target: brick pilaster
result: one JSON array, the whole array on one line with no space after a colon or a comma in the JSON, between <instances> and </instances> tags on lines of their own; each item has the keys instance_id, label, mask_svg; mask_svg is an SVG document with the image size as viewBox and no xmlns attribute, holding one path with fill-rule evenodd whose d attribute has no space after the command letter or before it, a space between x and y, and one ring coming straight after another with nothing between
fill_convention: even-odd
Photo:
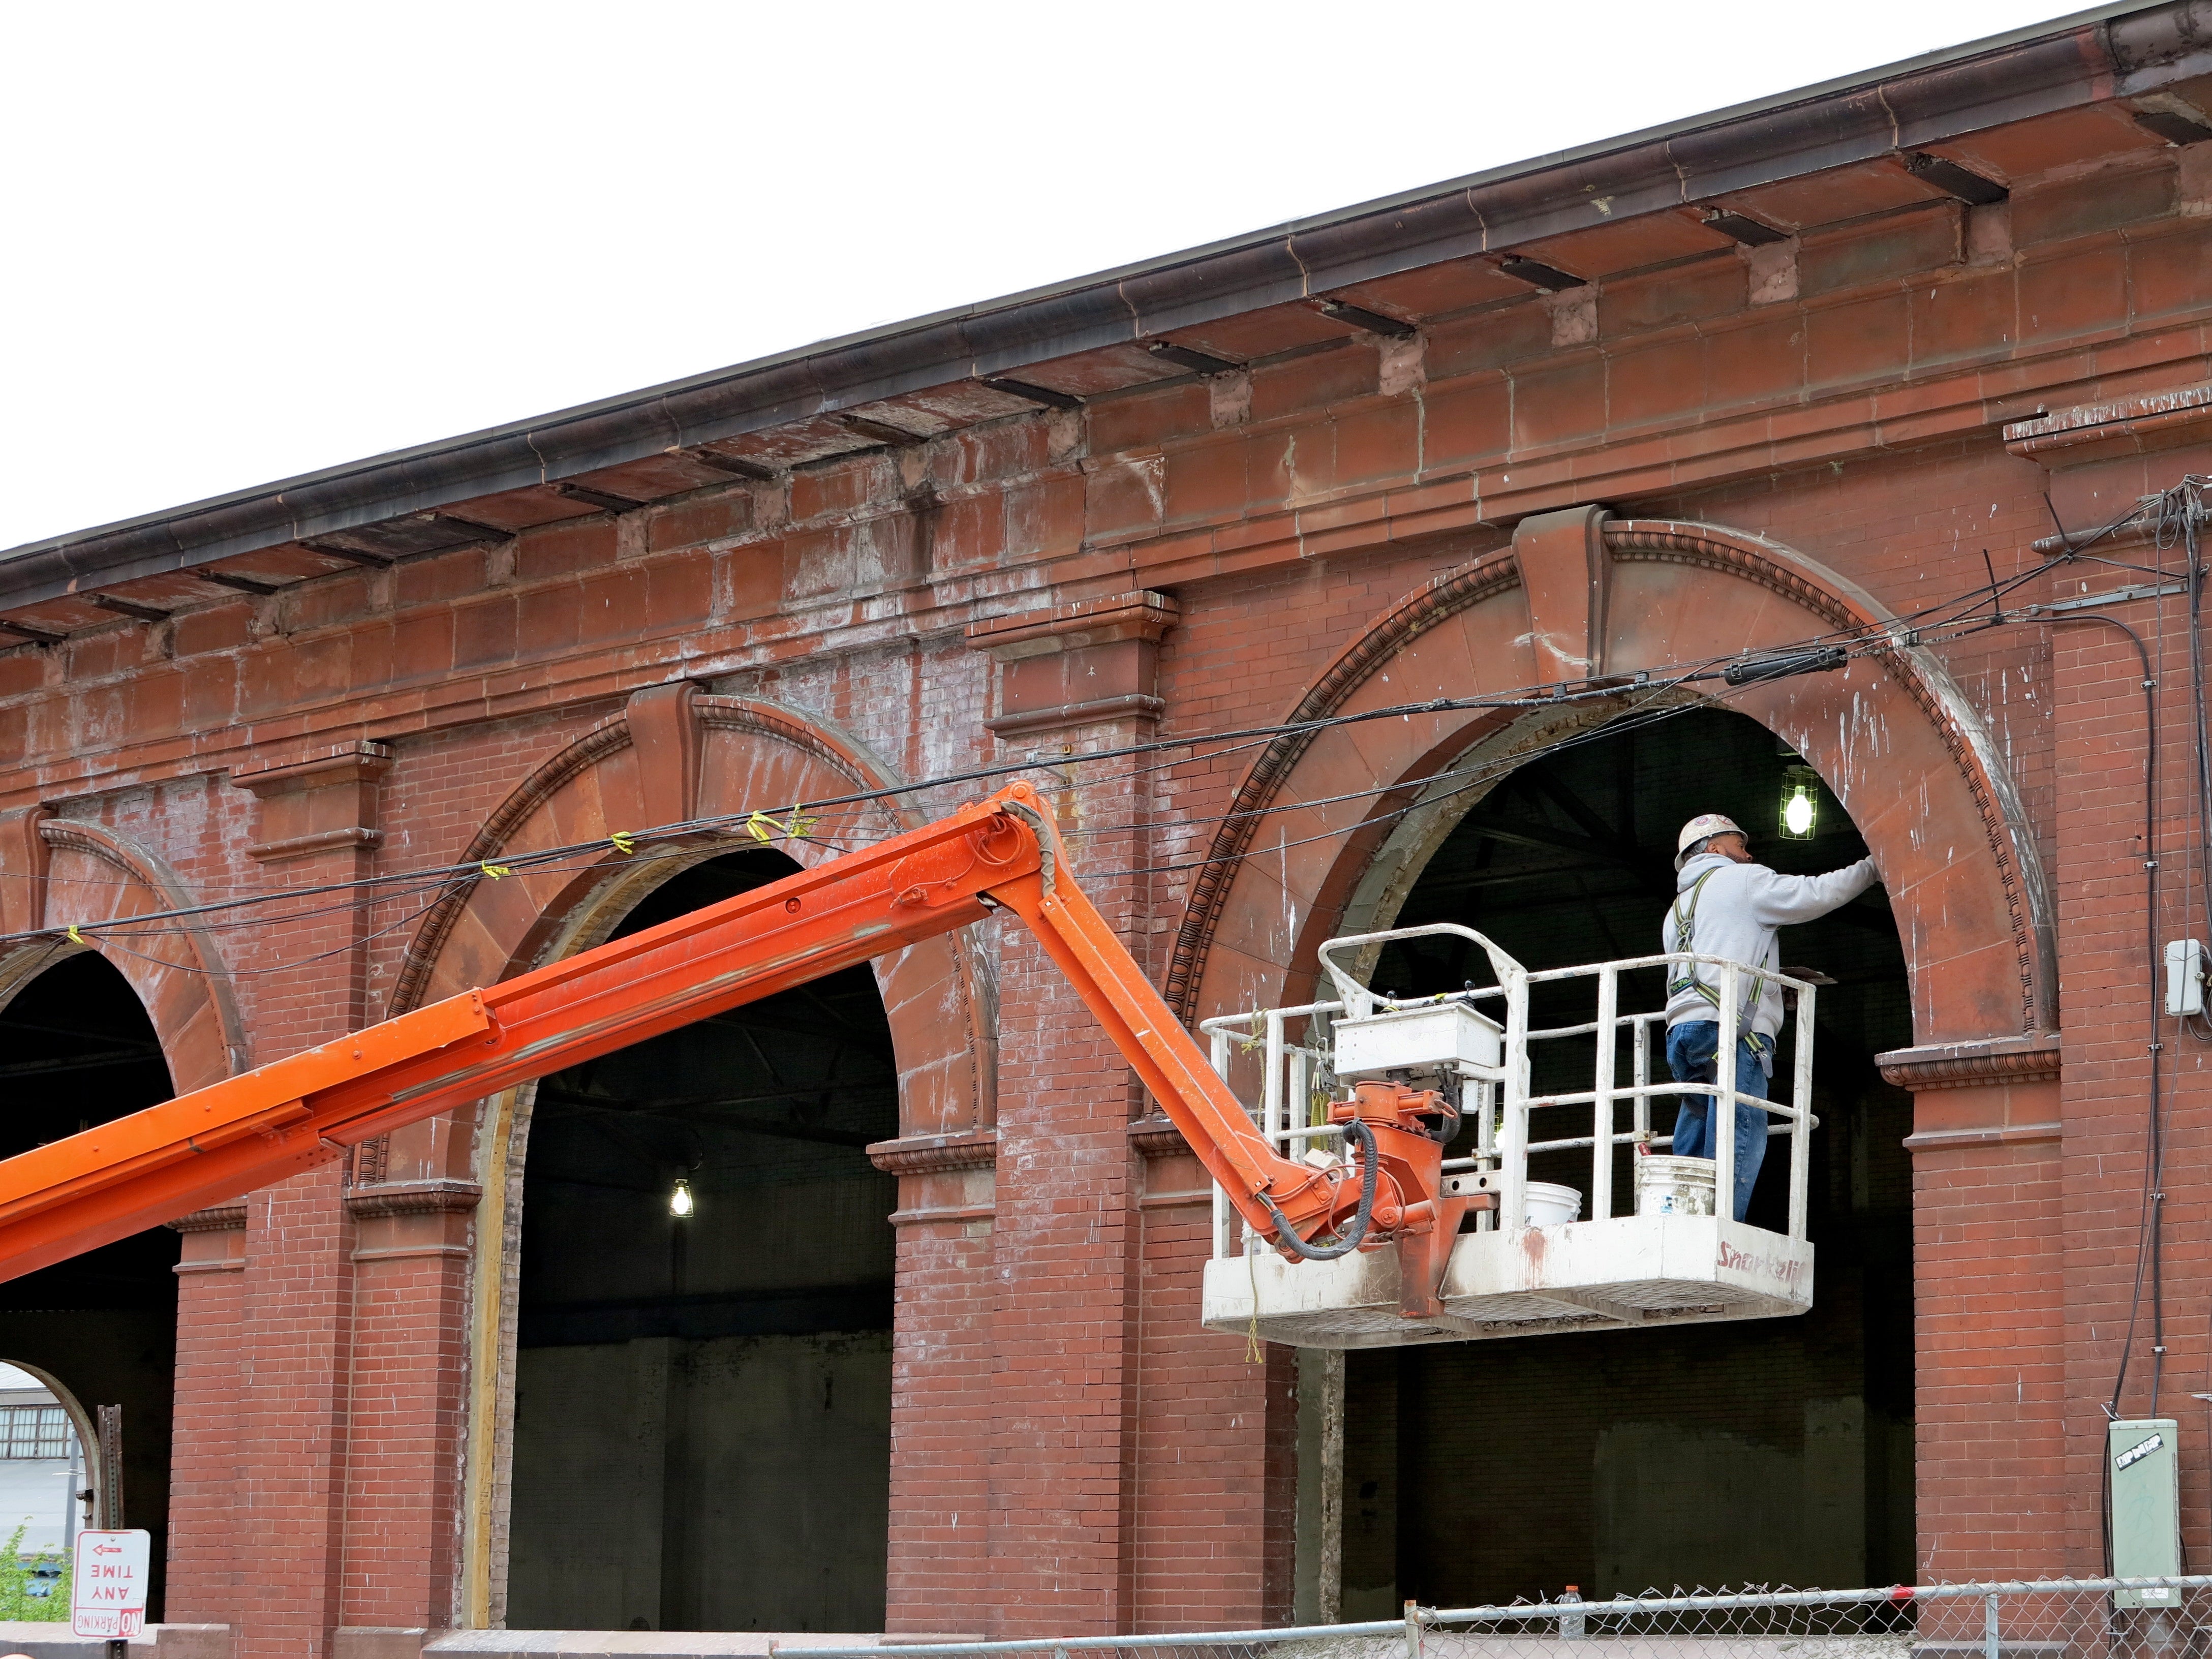
<instances>
[{"instance_id":1,"label":"brick pilaster","mask_svg":"<svg viewBox=\"0 0 2212 1659\"><path fill-rule=\"evenodd\" d=\"M240 1565L233 1522L242 1473L239 1414L242 1374L246 1211L243 1204L203 1211L172 1224L185 1235L178 1267L179 1294L166 1612L171 1623L233 1624L237 1620Z\"/></svg>"}]
</instances>

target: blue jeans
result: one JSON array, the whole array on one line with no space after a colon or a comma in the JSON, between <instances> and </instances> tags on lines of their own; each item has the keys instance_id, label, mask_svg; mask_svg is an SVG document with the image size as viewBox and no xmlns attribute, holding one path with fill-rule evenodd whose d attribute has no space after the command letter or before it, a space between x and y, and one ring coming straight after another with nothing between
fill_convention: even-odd
<instances>
[{"instance_id":1,"label":"blue jeans","mask_svg":"<svg viewBox=\"0 0 2212 1659\"><path fill-rule=\"evenodd\" d=\"M1666 1047L1667 1060L1676 1082L1717 1083L1718 1023L1686 1021L1668 1029ZM1768 1136L1768 1115L1764 1108L1739 1102L1735 1124L1734 1218L1743 1221L1765 1152ZM1717 1118L1711 1097L1680 1097L1671 1146L1674 1155L1715 1159L1717 1156ZM1770 1080L1748 1039L1738 1044L1735 1086L1741 1095L1766 1100Z\"/></svg>"}]
</instances>

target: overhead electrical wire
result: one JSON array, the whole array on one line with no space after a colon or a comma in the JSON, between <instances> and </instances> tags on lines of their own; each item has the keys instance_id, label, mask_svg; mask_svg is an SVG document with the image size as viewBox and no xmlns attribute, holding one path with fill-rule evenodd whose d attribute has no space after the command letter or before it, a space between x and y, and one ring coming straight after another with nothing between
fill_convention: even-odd
<instances>
[{"instance_id":1,"label":"overhead electrical wire","mask_svg":"<svg viewBox=\"0 0 2212 1659\"><path fill-rule=\"evenodd\" d=\"M1274 802L1177 822L1189 827L1327 807L1373 796L1422 792L1408 804L1291 842L1130 870L1131 876L1185 872L1215 861L1263 856L1380 824L1473 789L1534 759L1658 721L1695 704L1658 701L1689 685L1723 678L1741 652L1619 678L1394 705L1382 708L1146 741L1049 759L1031 757L777 808L728 813L520 854L292 888L264 890L128 918L0 934L0 944L43 939L54 945L97 944L174 970L204 971L131 948L124 940L242 926L276 927L434 895L393 920L332 950L240 972L284 972L393 934L481 880L592 867L612 848L626 854L712 832L842 849L851 836L814 834L829 814L1023 772L1085 769L1089 775L1056 779L1059 790L1093 788L1225 757L1255 747L1364 722L1484 709L1553 709L1644 694L1639 706L1582 732L1508 756L1331 796ZM1841 645L1846 659L1881 650L1954 641L1994 627L2102 623L2129 638L2141 662L2146 727L2143 854L2150 1018L2147 1140L2134 1285L2107 1415L2118 1413L2146 1292L2150 1304L2153 1352L2150 1409L2155 1414L2166 1353L2162 1267L2162 1192L2166 1085L2158 971L2160 912L2158 673L2143 635L2122 620L2087 608L2058 616L2039 605L2007 612L2005 599L2059 566L2081 562L2169 581L2165 550L2178 544L2185 551L2195 774L2183 906L2212 927L2212 713L2203 636L2203 567L2200 538L2209 480L2191 475L2173 488L2136 504L2077 542L2059 525L2059 550L2027 569L1938 601L1904 616L1867 622L1751 653L1756 659ZM2136 565L2088 551L2130 524L2148 519L2157 563ZM1171 753L1177 757L1103 776L1090 770L1103 763ZM1074 836L1139 833L1159 825L1072 826ZM2212 1015L2178 1022L2196 1041L2212 1043ZM274 915L265 907L327 896L333 903ZM2164 612L2160 607L2160 655L2164 656Z\"/></svg>"},{"instance_id":2,"label":"overhead electrical wire","mask_svg":"<svg viewBox=\"0 0 2212 1659\"><path fill-rule=\"evenodd\" d=\"M396 902L433 886L443 895L483 879L558 867L563 860L600 860L611 845L627 854L652 843L684 840L705 833L750 833L760 842L812 839L804 828L831 811L1022 772L1034 772L1178 750L1207 750L1131 772L1131 775L1211 760L1246 747L1376 720L1481 709L1553 709L1653 689L1666 690L1725 677L1727 664L1745 660L1741 652L1646 672L1633 679L1531 686L1482 696L1435 699L1307 720L1152 740L1048 760L1028 757L777 808L790 816L780 820L765 808L719 815L520 854L294 888L275 889L105 922L0 933L0 945L60 934L82 944L87 926L105 938L118 931L143 932L158 924L196 921L203 927L270 926L369 903ZM2116 531L2142 511L2133 507L2079 544L2022 573L1938 601L1901 617L1875 620L1749 653L1754 659L1842 642L1848 655L1929 641L1931 634L1955 637L2003 623L2003 596ZM266 906L337 894L363 895L319 910L268 915ZM1219 816L1221 819L1302 810L1313 804L1292 799ZM1514 757L1515 765L1587 738L1577 735ZM1401 780L1364 793L1384 793L1426 786L1434 780ZM1063 783L1066 787L1099 787L1116 780L1095 776ZM1986 622L1971 614L1985 603L1997 613ZM250 919L223 920L239 911L256 912Z\"/></svg>"}]
</instances>

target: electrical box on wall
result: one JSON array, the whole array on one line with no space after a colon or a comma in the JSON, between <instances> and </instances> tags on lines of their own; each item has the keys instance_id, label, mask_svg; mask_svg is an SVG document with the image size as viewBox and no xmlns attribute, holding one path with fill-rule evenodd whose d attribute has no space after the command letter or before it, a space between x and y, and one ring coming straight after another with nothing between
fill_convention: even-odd
<instances>
[{"instance_id":1,"label":"electrical box on wall","mask_svg":"<svg viewBox=\"0 0 2212 1659\"><path fill-rule=\"evenodd\" d=\"M2169 941L2163 949L2166 970L2166 1012L2170 1015L2181 1016L2202 1014L2204 1007L2205 953L2203 943L2194 939Z\"/></svg>"},{"instance_id":2,"label":"electrical box on wall","mask_svg":"<svg viewBox=\"0 0 2212 1659\"><path fill-rule=\"evenodd\" d=\"M2121 1577L2172 1577L2181 1571L2175 1419L2113 1420L2107 1424L2107 1476L2110 1495L2112 1575ZM2120 1607L2179 1607L2181 1593L2174 1587L2118 1589L2113 1601Z\"/></svg>"}]
</instances>

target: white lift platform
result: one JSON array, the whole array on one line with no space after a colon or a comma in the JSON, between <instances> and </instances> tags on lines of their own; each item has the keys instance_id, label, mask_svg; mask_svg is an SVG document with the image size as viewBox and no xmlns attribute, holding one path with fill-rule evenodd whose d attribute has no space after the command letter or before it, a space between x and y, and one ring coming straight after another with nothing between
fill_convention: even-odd
<instances>
[{"instance_id":1,"label":"white lift platform","mask_svg":"<svg viewBox=\"0 0 2212 1659\"><path fill-rule=\"evenodd\" d=\"M1341 1129L1327 1122L1326 1102L1357 1080L1385 1078L1444 1091L1478 1126L1474 1155L1445 1160L1446 1194L1491 1193L1496 1204L1456 1238L1443 1281L1443 1316L1401 1315L1397 1253L1387 1245L1327 1261L1290 1261L1251 1235L1218 1188L1214 1195L1213 1256L1204 1271L1203 1322L1207 1328L1307 1347L1344 1349L1802 1315L1811 1306L1814 1254L1807 1237L1815 987L1770 971L1764 977L1795 994L1794 1073L1788 1099L1765 1103L1771 1136L1788 1139L1788 1231L1783 1235L1735 1221L1694 1186L1640 1181L1626 1206L1615 1203L1615 1148L1628 1146L1638 1170L1680 1167L1644 1162L1671 1144L1650 1128L1653 1098L1712 1094L1713 1089L1651 1079L1655 1054L1663 1073L1664 1012L1621 1012L1621 975L1641 971L1656 989L1666 971L1693 961L1719 969L1722 1028L1730 1030L1760 970L1719 958L1667 954L1532 974L1481 934L1454 924L1436 925L1331 939L1318 952L1338 1000L1206 1020L1215 1068L1235 1084L1259 1063L1257 1127L1288 1155L1325 1163L1343 1156ZM1395 1000L1370 993L1338 958L1400 939L1443 933L1469 939L1488 956L1497 986L1435 998ZM1532 1096L1531 1045L1578 1041L1595 1054L1590 1087ZM1531 985L1583 981L1595 994L1595 1018L1581 1024L1530 1030ZM1529 1156L1579 1150L1590 1158L1580 1220L1567 1189L1528 1181ZM1719 1111L1714 1189L1733 1193L1736 1113ZM1721 1053L1720 1097L1735 1103L1735 1043Z\"/></svg>"}]
</instances>

